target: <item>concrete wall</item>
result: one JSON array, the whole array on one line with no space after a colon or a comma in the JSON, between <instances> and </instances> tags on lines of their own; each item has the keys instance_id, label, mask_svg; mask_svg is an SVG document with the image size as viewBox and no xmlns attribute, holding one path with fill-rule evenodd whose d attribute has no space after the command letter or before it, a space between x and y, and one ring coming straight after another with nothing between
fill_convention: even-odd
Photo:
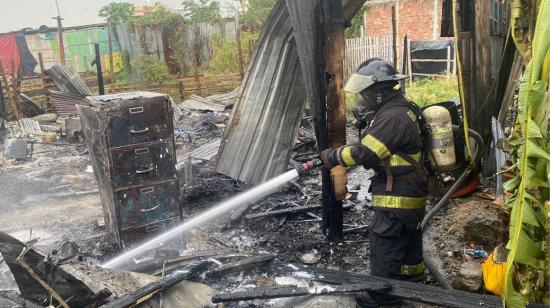
<instances>
[{"instance_id":1,"label":"concrete wall","mask_svg":"<svg viewBox=\"0 0 550 308\"><path fill-rule=\"evenodd\" d=\"M369 4L365 14L365 22L366 36L376 36L391 35L392 27L392 3L398 3L398 26L399 36L402 37L407 33L410 40L425 40L438 39L440 35L441 12L442 0L402 0L398 1L375 1L375 3ZM436 33L435 37L433 36L434 24L434 4L437 3L436 12L437 16Z\"/></svg>"}]
</instances>

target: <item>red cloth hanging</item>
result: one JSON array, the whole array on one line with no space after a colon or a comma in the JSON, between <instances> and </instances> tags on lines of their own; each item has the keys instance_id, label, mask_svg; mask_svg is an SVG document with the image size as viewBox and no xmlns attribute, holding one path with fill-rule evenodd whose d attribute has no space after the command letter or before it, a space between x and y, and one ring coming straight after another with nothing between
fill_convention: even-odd
<instances>
[{"instance_id":1,"label":"red cloth hanging","mask_svg":"<svg viewBox=\"0 0 550 308\"><path fill-rule=\"evenodd\" d=\"M19 72L20 64L20 58L16 41L16 37L15 34L7 34L3 35L0 35L0 61L2 62L2 66L6 75L12 75L12 61L16 76Z\"/></svg>"}]
</instances>

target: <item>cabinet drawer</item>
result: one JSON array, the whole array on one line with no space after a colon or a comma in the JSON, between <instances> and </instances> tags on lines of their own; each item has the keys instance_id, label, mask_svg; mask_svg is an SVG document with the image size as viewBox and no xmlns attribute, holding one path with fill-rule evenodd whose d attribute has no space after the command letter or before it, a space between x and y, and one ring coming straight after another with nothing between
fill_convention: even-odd
<instances>
[{"instance_id":1,"label":"cabinet drawer","mask_svg":"<svg viewBox=\"0 0 550 308\"><path fill-rule=\"evenodd\" d=\"M117 116L115 116L110 120L109 129L109 139L110 147L117 147L159 140L163 140L173 135L172 128L172 114L167 101L159 101L157 102L147 103L140 106L126 107L122 107Z\"/></svg>"},{"instance_id":2,"label":"cabinet drawer","mask_svg":"<svg viewBox=\"0 0 550 308\"><path fill-rule=\"evenodd\" d=\"M178 217L174 217L158 222L142 226L124 229L120 231L120 238L124 249L130 246L130 244L138 243L169 229L177 224L180 220L178 215ZM179 239L180 243L182 239L176 237L168 242L177 242Z\"/></svg>"},{"instance_id":3,"label":"cabinet drawer","mask_svg":"<svg viewBox=\"0 0 550 308\"><path fill-rule=\"evenodd\" d=\"M156 181L172 177L175 173L174 151L172 143L161 142L140 146L124 147L111 150L112 171L111 176L112 183L114 187L121 187L132 186L151 181Z\"/></svg>"},{"instance_id":4,"label":"cabinet drawer","mask_svg":"<svg viewBox=\"0 0 550 308\"><path fill-rule=\"evenodd\" d=\"M119 220L119 228L122 229L146 225L164 220L175 216L180 217L176 181L172 180L151 185L144 185L126 189L122 189L115 191L116 199L116 204Z\"/></svg>"}]
</instances>

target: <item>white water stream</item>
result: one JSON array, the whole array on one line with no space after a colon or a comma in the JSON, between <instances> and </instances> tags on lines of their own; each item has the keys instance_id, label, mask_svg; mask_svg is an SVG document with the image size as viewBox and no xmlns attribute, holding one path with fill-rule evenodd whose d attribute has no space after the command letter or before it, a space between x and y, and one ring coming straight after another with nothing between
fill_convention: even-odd
<instances>
[{"instance_id":1,"label":"white water stream","mask_svg":"<svg viewBox=\"0 0 550 308\"><path fill-rule=\"evenodd\" d=\"M247 191L241 193L184 222L129 250L104 263L100 266L107 268L115 268L126 262L130 259L149 249L174 237L180 235L185 231L204 224L232 210L256 201L274 192L282 185L298 177L298 172L295 170L291 170L278 176Z\"/></svg>"}]
</instances>

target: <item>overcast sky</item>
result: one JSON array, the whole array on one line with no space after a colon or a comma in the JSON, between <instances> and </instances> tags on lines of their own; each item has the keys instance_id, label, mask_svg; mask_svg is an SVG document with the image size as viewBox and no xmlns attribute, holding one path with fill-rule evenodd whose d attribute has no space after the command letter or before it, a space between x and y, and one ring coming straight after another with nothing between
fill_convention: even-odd
<instances>
[{"instance_id":1,"label":"overcast sky","mask_svg":"<svg viewBox=\"0 0 550 308\"><path fill-rule=\"evenodd\" d=\"M0 0L0 33L18 30L26 27L37 28L41 25L56 26L56 21L51 18L57 16L55 0ZM111 2L130 2L136 5L143 5L148 3L161 2L173 8L180 7L182 0L126 0L122 1L104 0L58 0L61 15L64 19L63 26L73 26L97 23L104 21L96 15L101 7ZM232 3L236 0L220 0L225 8Z\"/></svg>"}]
</instances>

